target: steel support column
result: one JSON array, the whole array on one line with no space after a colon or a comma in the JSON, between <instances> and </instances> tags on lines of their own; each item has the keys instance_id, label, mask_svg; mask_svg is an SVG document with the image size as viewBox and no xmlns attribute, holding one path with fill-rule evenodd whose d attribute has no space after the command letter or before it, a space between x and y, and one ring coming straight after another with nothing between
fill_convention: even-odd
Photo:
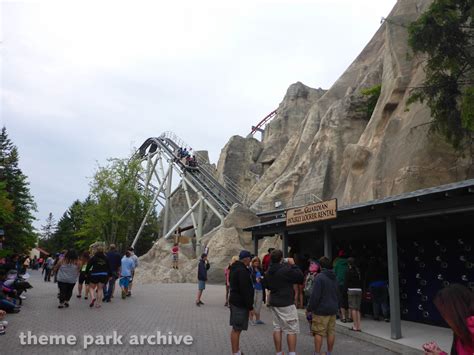
<instances>
[{"instance_id":1,"label":"steel support column","mask_svg":"<svg viewBox=\"0 0 474 355\"><path fill-rule=\"evenodd\" d=\"M332 245L331 234L331 230L330 226L326 224L325 226L324 224L324 256L325 256L331 260L332 260Z\"/></svg>"},{"instance_id":2,"label":"steel support column","mask_svg":"<svg viewBox=\"0 0 474 355\"><path fill-rule=\"evenodd\" d=\"M163 229L163 234L166 235L169 231L168 226L169 228L169 217L170 211L171 197L170 199L172 184L172 173L173 169L171 167L173 166L172 162L170 162L170 166L167 178L167 183L165 195L166 197L166 201L164 214Z\"/></svg>"},{"instance_id":3,"label":"steel support column","mask_svg":"<svg viewBox=\"0 0 474 355\"><path fill-rule=\"evenodd\" d=\"M131 245L133 247L134 247L136 243L142 232L148 218L151 212L155 207L155 205L157 201L164 184L165 184L167 178L170 178L170 175L172 171L171 167L170 167L167 172L167 173L164 177L160 185L157 189L152 201L145 215L134 239Z\"/></svg>"},{"instance_id":4,"label":"steel support column","mask_svg":"<svg viewBox=\"0 0 474 355\"><path fill-rule=\"evenodd\" d=\"M201 200L198 200L192 207L192 208L187 211L178 221L163 237L165 239L166 239L171 236L171 235L190 215L198 206L201 202Z\"/></svg>"},{"instance_id":5,"label":"steel support column","mask_svg":"<svg viewBox=\"0 0 474 355\"><path fill-rule=\"evenodd\" d=\"M253 236L254 248L254 255L257 256L258 256L258 245L259 240L258 236Z\"/></svg>"},{"instance_id":6,"label":"steel support column","mask_svg":"<svg viewBox=\"0 0 474 355\"><path fill-rule=\"evenodd\" d=\"M394 217L387 217L386 220L387 253L388 259L389 288L390 310L391 336L392 339L400 339L402 336L401 329L400 306L399 284L398 265L397 236L396 221Z\"/></svg>"},{"instance_id":7,"label":"steel support column","mask_svg":"<svg viewBox=\"0 0 474 355\"><path fill-rule=\"evenodd\" d=\"M283 256L284 258L288 257L288 232L285 230L282 237L283 238L282 242L283 250Z\"/></svg>"},{"instance_id":8,"label":"steel support column","mask_svg":"<svg viewBox=\"0 0 474 355\"><path fill-rule=\"evenodd\" d=\"M197 221L196 242L196 251L197 255L201 255L202 251L202 243L201 245L203 234L204 212L204 200L203 196L199 192L199 200L198 217Z\"/></svg>"}]
</instances>

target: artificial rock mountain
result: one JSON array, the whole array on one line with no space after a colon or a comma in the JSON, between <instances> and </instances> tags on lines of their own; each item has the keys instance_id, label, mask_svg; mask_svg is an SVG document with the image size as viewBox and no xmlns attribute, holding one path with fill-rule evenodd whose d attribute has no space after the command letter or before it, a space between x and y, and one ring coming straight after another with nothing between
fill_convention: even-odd
<instances>
[{"instance_id":1,"label":"artificial rock mountain","mask_svg":"<svg viewBox=\"0 0 474 355\"><path fill-rule=\"evenodd\" d=\"M277 111L277 116L266 126L262 142L254 138L232 137L222 150L217 166L217 171L236 181L247 196L246 204L254 209L271 209L277 200L288 206L299 196L313 194L322 199L337 198L340 206L386 197L418 189L474 178L474 171L471 152L456 152L441 136L429 132L431 118L429 108L419 103L407 105L411 88L420 86L424 79L423 60L409 55L406 25L418 18L431 4L432 0L399 0L383 24L360 54L329 90L312 89L299 82L290 86ZM241 247L249 248L249 236L242 231L242 226L255 224L255 216L235 209L229 219L238 221L239 227L225 225L208 233L205 238L206 244L215 245L210 260L214 255L216 272L211 279L217 281L223 278L223 269L231 256ZM360 109L365 100L361 91L381 84L381 92L373 113L369 118ZM195 281L196 260L192 259L184 277L161 277L155 273L155 277L144 277L148 281ZM269 245L279 245L276 239L264 242L261 252ZM163 243L150 251L159 248L169 250L169 243ZM170 264L167 257L165 262L155 257L153 262ZM217 237L227 241L218 243Z\"/></svg>"}]
</instances>

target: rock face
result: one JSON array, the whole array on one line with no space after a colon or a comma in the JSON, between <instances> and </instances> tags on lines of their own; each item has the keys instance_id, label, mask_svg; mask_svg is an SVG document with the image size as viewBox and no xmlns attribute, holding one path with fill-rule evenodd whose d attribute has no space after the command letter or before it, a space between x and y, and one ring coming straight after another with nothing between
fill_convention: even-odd
<instances>
[{"instance_id":1,"label":"rock face","mask_svg":"<svg viewBox=\"0 0 474 355\"><path fill-rule=\"evenodd\" d=\"M419 103L407 106L411 87L420 86L424 79L422 59L410 58L405 25L419 17L431 4L432 0L399 0L384 23L360 54L329 90L312 89L300 83L291 85L277 111L277 116L267 125L262 143L253 138L232 137L222 150L217 169L218 173L233 179L246 194L245 202L254 210L271 210L279 200L282 208L309 203L312 198L328 199L336 197L342 206L474 177L473 159L471 152L455 152L440 136L429 134L430 110ZM212 230L203 238L210 250L211 269L208 276L211 282L222 282L223 270L232 256L244 248L252 250L250 237L241 229L257 223L257 216L238 205L228 215L223 226ZM169 269L169 243L161 240L143 259L144 268L138 273L142 280L172 282L195 281L197 261L183 262L186 266L178 271ZM359 109L367 103L361 91L381 85L381 94L370 118ZM279 236L263 240L259 246L259 256L263 255L269 247L280 247Z\"/></svg>"},{"instance_id":2,"label":"rock face","mask_svg":"<svg viewBox=\"0 0 474 355\"><path fill-rule=\"evenodd\" d=\"M220 157L217 166L217 171L220 177L224 175L233 181L246 193L249 191L250 187L256 183L259 177L263 172L261 164L256 162L261 154L263 145L257 140L253 138L243 138L239 136L233 136L221 151ZM225 185L225 183L222 179L219 181Z\"/></svg>"},{"instance_id":3,"label":"rock face","mask_svg":"<svg viewBox=\"0 0 474 355\"><path fill-rule=\"evenodd\" d=\"M238 255L242 249L252 250L251 234L242 230L245 227L258 223L258 217L250 210L240 205L235 204L225 219L222 227L214 229L203 237L203 242L209 249L209 259L211 267L208 273L208 278L209 282L218 283L224 283L224 269L234 255ZM197 282L197 267L198 263L197 259L192 258L192 245L180 245L179 266L179 270L171 269L171 250L173 243L172 239L167 240L161 239L153 247L150 251L139 259L139 266L135 277L142 282L146 283L155 282ZM266 243L271 246L271 242Z\"/></svg>"},{"instance_id":4,"label":"rock face","mask_svg":"<svg viewBox=\"0 0 474 355\"><path fill-rule=\"evenodd\" d=\"M407 102L411 87L421 86L424 76L422 60L408 58L407 31L402 25L410 23L429 7L431 0L399 0L385 22L357 58L328 91L311 89L300 83L292 84L278 109L278 115L266 128L262 145L262 152L257 160L264 172L256 182L242 188L249 191L248 200L256 210L270 210L275 201L282 201L282 207L298 204L308 203L308 196L324 199L337 197L341 206L356 203L441 184L449 183L474 177L470 151L463 155L456 152L439 136L429 133L430 111L421 104L412 104L407 111ZM381 84L381 94L371 118L361 114L360 107L364 105L363 90ZM220 160L230 165L234 162L227 156L221 156ZM254 157L246 163L255 165ZM230 156L236 153L223 151ZM239 162L239 166L245 166L245 162ZM226 166L220 166L222 172Z\"/></svg>"}]
</instances>

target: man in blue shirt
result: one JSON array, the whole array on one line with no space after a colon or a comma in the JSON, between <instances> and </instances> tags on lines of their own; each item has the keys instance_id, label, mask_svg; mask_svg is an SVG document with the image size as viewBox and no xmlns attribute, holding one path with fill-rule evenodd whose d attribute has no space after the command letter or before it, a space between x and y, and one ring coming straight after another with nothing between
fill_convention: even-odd
<instances>
[{"instance_id":1,"label":"man in blue shirt","mask_svg":"<svg viewBox=\"0 0 474 355\"><path fill-rule=\"evenodd\" d=\"M132 260L130 251L127 251L125 255L121 260L121 275L120 279L119 284L122 289L122 294L121 292L122 299L126 299L127 296L129 291L129 286L132 279L132 275L135 268L135 263L133 259Z\"/></svg>"},{"instance_id":2,"label":"man in blue shirt","mask_svg":"<svg viewBox=\"0 0 474 355\"><path fill-rule=\"evenodd\" d=\"M115 287L115 283L118 278L119 273L121 264L121 255L117 252L115 244L110 244L109 251L106 255L109 261L111 272L111 276L109 280L108 284L104 292L104 302L110 302L114 292Z\"/></svg>"}]
</instances>

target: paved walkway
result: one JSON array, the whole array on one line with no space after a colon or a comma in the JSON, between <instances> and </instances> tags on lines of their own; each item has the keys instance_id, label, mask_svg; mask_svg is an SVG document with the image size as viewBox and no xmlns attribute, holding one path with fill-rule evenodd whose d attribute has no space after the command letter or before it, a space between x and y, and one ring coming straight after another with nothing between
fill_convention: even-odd
<instances>
[{"instance_id":1,"label":"paved walkway","mask_svg":"<svg viewBox=\"0 0 474 355\"><path fill-rule=\"evenodd\" d=\"M29 354L193 354L230 354L230 348L228 318L228 309L223 306L223 287L211 285L206 289L203 299L206 305L199 308L194 305L196 285L186 284L137 285L132 297L125 300L120 299L117 294L111 303L103 305L101 309L89 308L86 300L78 299L74 295L69 309L57 309L57 290L56 283L43 283L38 272L32 271L31 281L34 287L28 294L20 314L8 315L7 319L10 323L6 335L0 337L0 354ZM271 316L267 309L264 308L262 318L267 324L258 326L250 326L248 331L242 333L241 348L245 354L274 354L272 337ZM337 334L334 354L396 354L372 344L347 336ZM163 334L171 332L175 335L189 335L193 337L192 345L129 345L131 335L154 335L158 330ZM77 345L20 345L20 333L29 331L35 335L74 335L77 339ZM93 345L84 351L84 336L110 335L113 331L122 336L123 345ZM301 322L301 328L303 332L298 339L298 354L313 354L313 339L308 333L307 323Z\"/></svg>"}]
</instances>

